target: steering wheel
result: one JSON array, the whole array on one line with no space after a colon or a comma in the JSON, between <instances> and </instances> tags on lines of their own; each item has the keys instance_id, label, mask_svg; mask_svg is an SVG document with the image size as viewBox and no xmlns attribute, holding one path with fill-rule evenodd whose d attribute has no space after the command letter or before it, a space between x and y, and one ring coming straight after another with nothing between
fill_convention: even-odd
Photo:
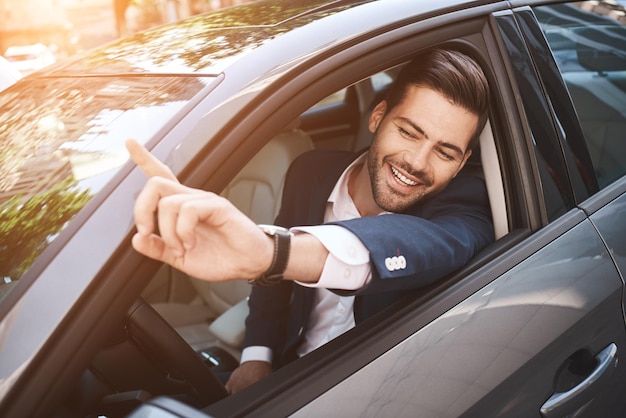
<instances>
[{"instance_id":1,"label":"steering wheel","mask_svg":"<svg viewBox=\"0 0 626 418\"><path fill-rule=\"evenodd\" d=\"M224 386L205 362L165 320L147 303L142 299L137 299L105 345L100 348L78 382L77 387L63 405L71 416L105 416L113 418L125 417L143 403L158 396L170 396L193 407L202 408L225 398L228 394Z\"/></svg>"},{"instance_id":2,"label":"steering wheel","mask_svg":"<svg viewBox=\"0 0 626 418\"><path fill-rule=\"evenodd\" d=\"M188 389L195 398L204 406L208 405L226 397L228 393L224 386L214 374L211 369L203 360L167 322L147 303L140 298L133 304L128 313L126 325L129 338L147 353L162 367L168 371L168 378L176 381Z\"/></svg>"}]
</instances>

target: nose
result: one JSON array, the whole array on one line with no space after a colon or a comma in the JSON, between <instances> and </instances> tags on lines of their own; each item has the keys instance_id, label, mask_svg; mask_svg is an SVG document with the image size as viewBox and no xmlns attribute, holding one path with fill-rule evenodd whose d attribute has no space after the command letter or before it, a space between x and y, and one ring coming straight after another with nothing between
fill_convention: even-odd
<instances>
[{"instance_id":1,"label":"nose","mask_svg":"<svg viewBox=\"0 0 626 418\"><path fill-rule=\"evenodd\" d=\"M433 151L431 147L425 141L421 141L418 143L414 144L414 146L406 150L404 154L404 159L407 164L411 167L412 171L417 172L428 173L431 164L430 160Z\"/></svg>"}]
</instances>

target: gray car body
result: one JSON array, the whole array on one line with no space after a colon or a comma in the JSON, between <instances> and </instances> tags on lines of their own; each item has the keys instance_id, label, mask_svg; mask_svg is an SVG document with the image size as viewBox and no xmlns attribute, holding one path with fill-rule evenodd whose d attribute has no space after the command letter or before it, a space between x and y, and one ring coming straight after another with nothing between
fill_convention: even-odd
<instances>
[{"instance_id":1,"label":"gray car body","mask_svg":"<svg viewBox=\"0 0 626 418\"><path fill-rule=\"evenodd\" d=\"M516 12L547 2L495 1L390 1L372 2L338 2L311 14L300 12L263 26L229 24L228 11L206 24L205 32L251 34L239 47L179 73L181 77L202 77L202 86L146 143L189 185L220 191L277 128L309 108L317 90L330 92L410 58L416 45L427 46L441 42L475 49L485 60L496 97L492 118L506 185L510 233L482 253L466 268L412 300L279 371L262 383L206 408L203 413L213 416L481 416L539 416L543 415L621 416L624 411L625 366L610 356L596 381L584 381L568 401L553 407L545 403L558 392L555 382L577 352L596 356L615 345L618 355L626 349L626 330L623 311L626 228L623 221L625 178L600 191L574 192L575 174L568 170L567 151L548 162L566 166L568 190L563 213L551 216L547 182L538 166L538 152L533 145L533 132L526 96L544 97L544 90L527 91L521 88L512 51L502 36L503 19L516 19ZM45 416L62 404L97 350L150 278L156 266L134 253L129 244L134 198L145 182L145 176L128 162L116 173L1 302L0 309L0 410L4 416ZM86 81L109 77L174 76L165 37L140 54L130 48L143 42L138 38L36 73L2 93L7 96L35 81L81 77ZM173 401L160 400L143 407L161 416L190 416L191 411ZM141 65L126 67L111 57L113 52L147 61L158 49L162 60L154 73ZM549 109L545 116L556 142L561 142Z\"/></svg>"}]
</instances>

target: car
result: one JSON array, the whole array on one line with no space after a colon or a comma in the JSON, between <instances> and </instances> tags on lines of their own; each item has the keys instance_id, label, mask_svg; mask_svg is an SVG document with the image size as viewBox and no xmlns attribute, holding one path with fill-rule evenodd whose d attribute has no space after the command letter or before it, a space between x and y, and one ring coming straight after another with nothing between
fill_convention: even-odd
<instances>
[{"instance_id":1,"label":"car","mask_svg":"<svg viewBox=\"0 0 626 418\"><path fill-rule=\"evenodd\" d=\"M6 51L4 55L7 60L12 63L15 68L24 76L52 64L56 62L56 58L52 50L42 43L38 43L30 45L20 45L10 46Z\"/></svg>"},{"instance_id":2,"label":"car","mask_svg":"<svg viewBox=\"0 0 626 418\"><path fill-rule=\"evenodd\" d=\"M452 0L413 2L402 0L280 0L252 2L158 27L79 54L34 73L0 93L0 267L0 416L261 417L293 416L544 417L621 417L626 413L626 364L618 359L626 350L624 303L626 268L626 140L626 30L621 7L610 1L498 0ZM132 247L134 201L147 178L129 159L124 143L132 136L168 166L184 184L225 195L258 223L271 223L278 207L285 172L294 158L307 150L324 148L354 150L368 146L367 115L401 67L421 50L436 46L459 49L478 60L492 87L489 119L472 162L486 181L495 232L494 241L459 270L412 294L346 333L231 397L216 376L237 366L250 287L244 280L215 284L200 281L138 254Z\"/></svg>"},{"instance_id":3,"label":"car","mask_svg":"<svg viewBox=\"0 0 626 418\"><path fill-rule=\"evenodd\" d=\"M22 78L21 72L20 74L4 57L0 56L0 91L4 89L13 84Z\"/></svg>"}]
</instances>

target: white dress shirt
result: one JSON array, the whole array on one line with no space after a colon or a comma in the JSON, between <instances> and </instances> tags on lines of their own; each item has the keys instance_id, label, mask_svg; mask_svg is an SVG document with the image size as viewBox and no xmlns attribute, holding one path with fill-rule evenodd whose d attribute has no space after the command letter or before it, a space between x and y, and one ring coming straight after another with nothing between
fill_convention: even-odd
<instances>
[{"instance_id":1,"label":"white dress shirt","mask_svg":"<svg viewBox=\"0 0 626 418\"><path fill-rule=\"evenodd\" d=\"M314 284L298 282L302 286L317 288L313 310L310 317L304 344L298 348L298 353L301 357L347 331L355 325L353 310L354 296L340 296L326 289L355 290L365 285L371 277L368 250L355 235L346 229L335 225L319 225L306 227L295 227L290 230L296 234L307 233L316 236L329 252L319 280ZM364 163L367 154L363 154L342 173L328 199L324 219L325 223L361 217L348 191L348 183L351 173L356 166ZM243 349L241 363L256 360L271 362L272 351L269 347L254 346Z\"/></svg>"}]
</instances>

